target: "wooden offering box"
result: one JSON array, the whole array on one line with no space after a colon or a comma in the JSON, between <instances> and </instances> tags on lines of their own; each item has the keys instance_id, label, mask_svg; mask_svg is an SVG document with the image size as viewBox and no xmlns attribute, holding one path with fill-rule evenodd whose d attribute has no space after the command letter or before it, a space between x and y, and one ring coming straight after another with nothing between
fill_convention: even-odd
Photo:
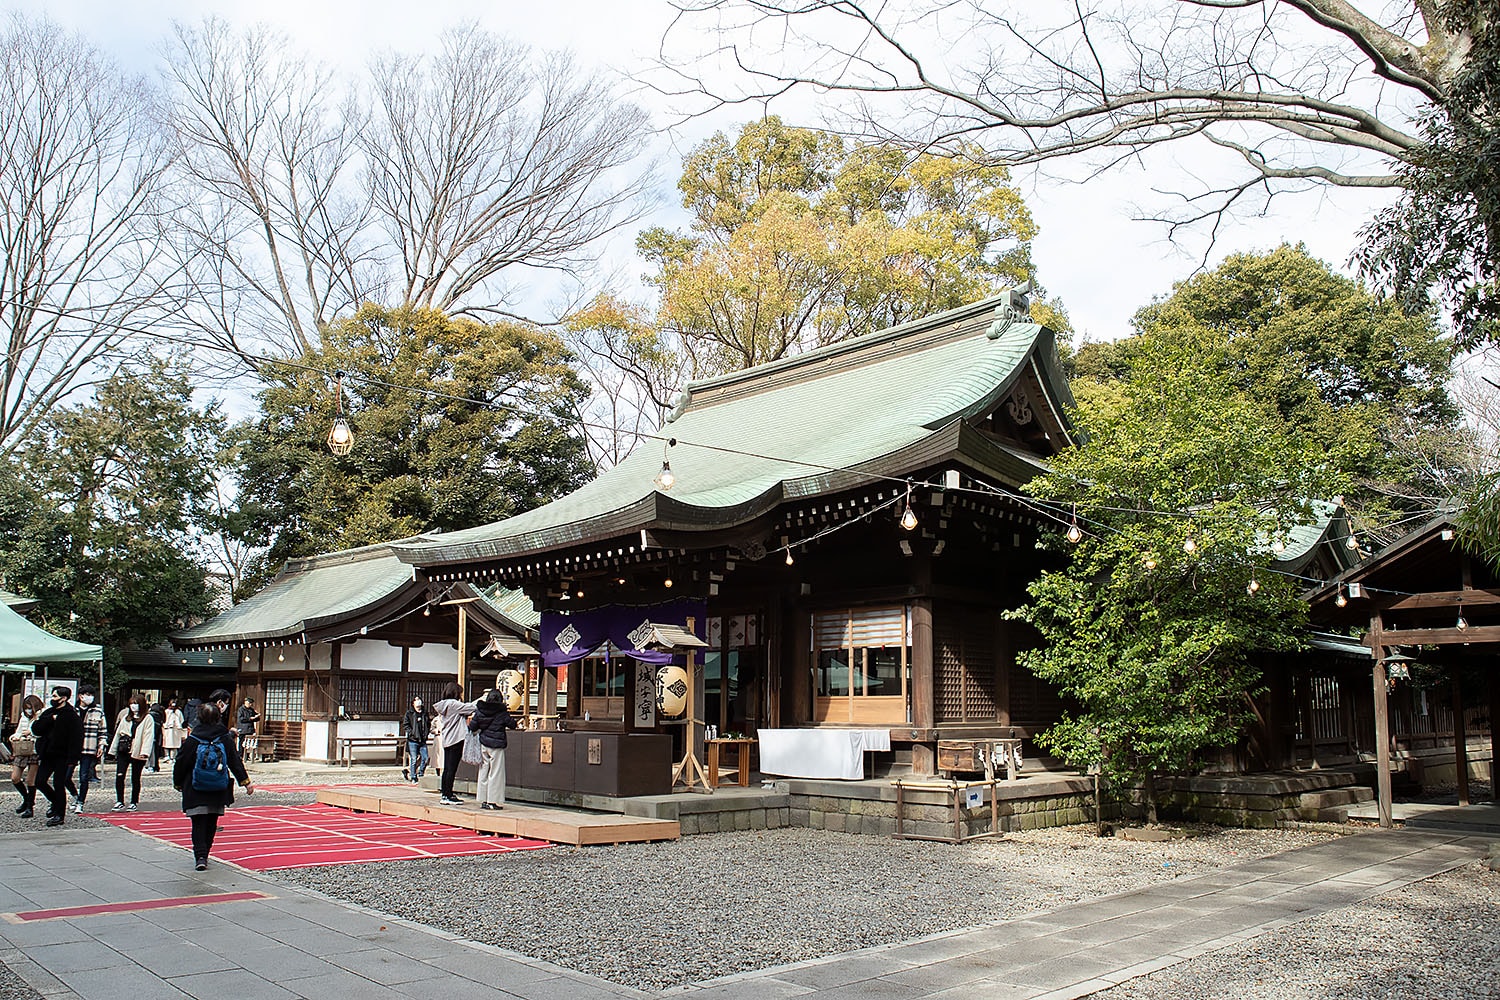
<instances>
[{"instance_id":1,"label":"wooden offering box","mask_svg":"<svg viewBox=\"0 0 1500 1000\"><path fill-rule=\"evenodd\" d=\"M671 791L671 739L670 735L539 731L522 731L509 734L507 766L511 781L521 787L602 795L614 797L667 794Z\"/></svg>"}]
</instances>

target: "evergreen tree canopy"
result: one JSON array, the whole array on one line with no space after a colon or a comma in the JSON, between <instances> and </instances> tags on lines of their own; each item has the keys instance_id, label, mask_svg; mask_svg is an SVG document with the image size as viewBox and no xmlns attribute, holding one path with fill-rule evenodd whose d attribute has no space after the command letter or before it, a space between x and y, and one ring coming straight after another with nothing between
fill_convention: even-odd
<instances>
[{"instance_id":1,"label":"evergreen tree canopy","mask_svg":"<svg viewBox=\"0 0 1500 1000\"><path fill-rule=\"evenodd\" d=\"M587 393L562 343L551 333L515 322L483 323L421 308L388 309L366 304L355 316L326 329L321 348L300 360L305 368L277 367L267 372L268 387L259 394L262 416L238 429L242 529L268 548L265 570L273 571L287 558L387 541L433 529L454 530L502 519L565 494L593 474L576 428L576 408ZM323 373L343 371L344 410L355 435L352 451L342 458L331 454L326 441L338 408L334 382Z\"/></svg>"}]
</instances>

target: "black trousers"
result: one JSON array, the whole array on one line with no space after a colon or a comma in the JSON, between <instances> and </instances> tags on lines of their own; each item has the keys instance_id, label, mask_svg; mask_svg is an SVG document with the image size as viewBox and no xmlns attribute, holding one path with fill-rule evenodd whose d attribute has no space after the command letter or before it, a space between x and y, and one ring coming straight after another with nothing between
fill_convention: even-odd
<instances>
[{"instance_id":1,"label":"black trousers","mask_svg":"<svg viewBox=\"0 0 1500 1000\"><path fill-rule=\"evenodd\" d=\"M117 754L116 789L117 802L124 802L125 784L127 765L131 778L132 787L131 804L139 803L140 795L142 771L146 762L142 760L137 760L126 755Z\"/></svg>"},{"instance_id":2,"label":"black trousers","mask_svg":"<svg viewBox=\"0 0 1500 1000\"><path fill-rule=\"evenodd\" d=\"M195 860L208 859L218 827L220 816L216 814L194 815L190 817L192 829L192 843Z\"/></svg>"},{"instance_id":3,"label":"black trousers","mask_svg":"<svg viewBox=\"0 0 1500 1000\"><path fill-rule=\"evenodd\" d=\"M49 815L61 815L65 812L67 803L65 788L77 799L78 793L72 779L71 772L74 764L65 760L44 758L39 763L36 786L50 802Z\"/></svg>"},{"instance_id":4,"label":"black trousers","mask_svg":"<svg viewBox=\"0 0 1500 1000\"><path fill-rule=\"evenodd\" d=\"M442 771L440 785L441 794L445 797L453 797L453 787L456 776L456 770L461 761L464 745L462 741L451 746L443 746Z\"/></svg>"}]
</instances>

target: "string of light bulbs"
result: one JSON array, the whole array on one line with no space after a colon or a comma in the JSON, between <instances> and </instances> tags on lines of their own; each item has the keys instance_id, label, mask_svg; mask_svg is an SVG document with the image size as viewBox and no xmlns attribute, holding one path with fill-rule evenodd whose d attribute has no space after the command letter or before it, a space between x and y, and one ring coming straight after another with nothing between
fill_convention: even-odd
<instances>
[{"instance_id":1,"label":"string of light bulbs","mask_svg":"<svg viewBox=\"0 0 1500 1000\"><path fill-rule=\"evenodd\" d=\"M906 486L905 494L872 509L871 513L905 500L899 523L908 532L917 526L917 516L910 503L915 486L997 496L1026 507L1037 515L1065 527L1065 539L1076 545L1086 535L1119 530L1086 516L1080 520L1077 503L1053 501L1000 490L971 478L983 488L922 481L867 470L780 456L715 444L680 440L670 432L639 433L640 440L663 442L662 467L654 479L656 487L669 492L679 481L670 464L670 449L680 446L769 461L824 472L837 472ZM379 377L248 352L121 323L105 323L108 328L177 345L220 352L254 364L278 366L334 380L336 417L328 436L328 446L335 455L345 456L353 449L354 432L343 412L342 397L345 380L466 404L483 409L500 409L503 404L426 387L394 382ZM1232 516L1198 510L1169 510L1152 507L1094 504L1091 510L1187 519L1190 525ZM510 404L503 405L509 412L537 419L552 419L552 415ZM618 431L615 426L588 420L580 415L574 421L578 426L610 433ZM1352 517L1346 513L1347 536L1344 544L1353 551L1359 548ZM1270 567L1265 571L1312 584L1327 582ZM1441 507L1402 516L1395 524L1435 515ZM794 544L805 544L848 525L841 523ZM1182 544L1189 555L1197 549L1191 530ZM64 315L61 311L42 306L28 306L36 311ZM1148 553L1143 560L1148 569L1155 569L1156 559ZM1252 503L1256 509L1275 510L1273 503ZM1253 576L1247 588L1253 594L1261 588ZM1279 537L1272 542L1275 552L1285 549ZM792 547L785 546L789 561ZM1081 483L1088 481L1069 473Z\"/></svg>"}]
</instances>

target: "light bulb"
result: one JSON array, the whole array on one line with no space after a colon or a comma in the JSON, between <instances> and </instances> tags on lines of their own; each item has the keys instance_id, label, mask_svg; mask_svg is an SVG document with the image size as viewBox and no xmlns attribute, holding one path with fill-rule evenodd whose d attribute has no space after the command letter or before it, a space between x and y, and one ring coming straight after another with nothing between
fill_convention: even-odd
<instances>
[{"instance_id":1,"label":"light bulb","mask_svg":"<svg viewBox=\"0 0 1500 1000\"><path fill-rule=\"evenodd\" d=\"M1357 537L1352 534L1346 539L1345 546L1351 551L1359 549L1359 543Z\"/></svg>"},{"instance_id":2,"label":"light bulb","mask_svg":"<svg viewBox=\"0 0 1500 1000\"><path fill-rule=\"evenodd\" d=\"M284 652L278 651L278 662L284 662L285 660Z\"/></svg>"},{"instance_id":3,"label":"light bulb","mask_svg":"<svg viewBox=\"0 0 1500 1000\"><path fill-rule=\"evenodd\" d=\"M1189 553L1195 552L1197 547L1192 537L1188 536L1183 543L1183 551Z\"/></svg>"},{"instance_id":4,"label":"light bulb","mask_svg":"<svg viewBox=\"0 0 1500 1000\"><path fill-rule=\"evenodd\" d=\"M182 658L181 661L182 664L186 665L188 661L186 658Z\"/></svg>"},{"instance_id":5,"label":"light bulb","mask_svg":"<svg viewBox=\"0 0 1500 1000\"><path fill-rule=\"evenodd\" d=\"M1154 557L1148 555L1144 560L1144 565L1147 570L1154 570L1158 564Z\"/></svg>"},{"instance_id":6,"label":"light bulb","mask_svg":"<svg viewBox=\"0 0 1500 1000\"><path fill-rule=\"evenodd\" d=\"M670 589L673 585L673 580L669 577L664 580L663 586Z\"/></svg>"},{"instance_id":7,"label":"light bulb","mask_svg":"<svg viewBox=\"0 0 1500 1000\"><path fill-rule=\"evenodd\" d=\"M214 662L212 657L208 657L206 662L211 665Z\"/></svg>"},{"instance_id":8,"label":"light bulb","mask_svg":"<svg viewBox=\"0 0 1500 1000\"><path fill-rule=\"evenodd\" d=\"M788 548L786 554L785 561L786 565L790 566L794 564L794 560L792 552L790 548Z\"/></svg>"},{"instance_id":9,"label":"light bulb","mask_svg":"<svg viewBox=\"0 0 1500 1000\"><path fill-rule=\"evenodd\" d=\"M1336 606L1342 608L1347 605L1348 601L1342 590L1341 589L1336 597L1335 602Z\"/></svg>"},{"instance_id":10,"label":"light bulb","mask_svg":"<svg viewBox=\"0 0 1500 1000\"><path fill-rule=\"evenodd\" d=\"M1082 536L1082 532L1076 523L1070 525L1065 537L1068 541L1075 544L1081 540Z\"/></svg>"},{"instance_id":11,"label":"light bulb","mask_svg":"<svg viewBox=\"0 0 1500 1000\"><path fill-rule=\"evenodd\" d=\"M580 589L576 591L576 597L580 598L584 598L584 591Z\"/></svg>"},{"instance_id":12,"label":"light bulb","mask_svg":"<svg viewBox=\"0 0 1500 1000\"><path fill-rule=\"evenodd\" d=\"M328 436L327 443L331 452L337 456L344 456L349 454L352 449L354 434L352 429L343 417L339 416L335 421Z\"/></svg>"},{"instance_id":13,"label":"light bulb","mask_svg":"<svg viewBox=\"0 0 1500 1000\"><path fill-rule=\"evenodd\" d=\"M248 663L251 662L251 658L249 654L244 655L244 662Z\"/></svg>"},{"instance_id":14,"label":"light bulb","mask_svg":"<svg viewBox=\"0 0 1500 1000\"><path fill-rule=\"evenodd\" d=\"M663 491L670 491L675 484L675 476L671 470L669 461L663 460L662 469L655 478L656 485Z\"/></svg>"},{"instance_id":15,"label":"light bulb","mask_svg":"<svg viewBox=\"0 0 1500 1000\"><path fill-rule=\"evenodd\" d=\"M431 608L430 605L424 607L423 614L425 616L430 616L431 612Z\"/></svg>"},{"instance_id":16,"label":"light bulb","mask_svg":"<svg viewBox=\"0 0 1500 1000\"><path fill-rule=\"evenodd\" d=\"M1460 614L1457 620L1456 627L1460 630L1466 630L1468 627L1468 623L1465 617L1460 612Z\"/></svg>"},{"instance_id":17,"label":"light bulb","mask_svg":"<svg viewBox=\"0 0 1500 1000\"><path fill-rule=\"evenodd\" d=\"M1259 581L1252 577L1247 585L1247 593L1254 595L1260 588Z\"/></svg>"},{"instance_id":18,"label":"light bulb","mask_svg":"<svg viewBox=\"0 0 1500 1000\"><path fill-rule=\"evenodd\" d=\"M908 531L914 530L918 523L917 517L908 503L900 521L901 527Z\"/></svg>"}]
</instances>

